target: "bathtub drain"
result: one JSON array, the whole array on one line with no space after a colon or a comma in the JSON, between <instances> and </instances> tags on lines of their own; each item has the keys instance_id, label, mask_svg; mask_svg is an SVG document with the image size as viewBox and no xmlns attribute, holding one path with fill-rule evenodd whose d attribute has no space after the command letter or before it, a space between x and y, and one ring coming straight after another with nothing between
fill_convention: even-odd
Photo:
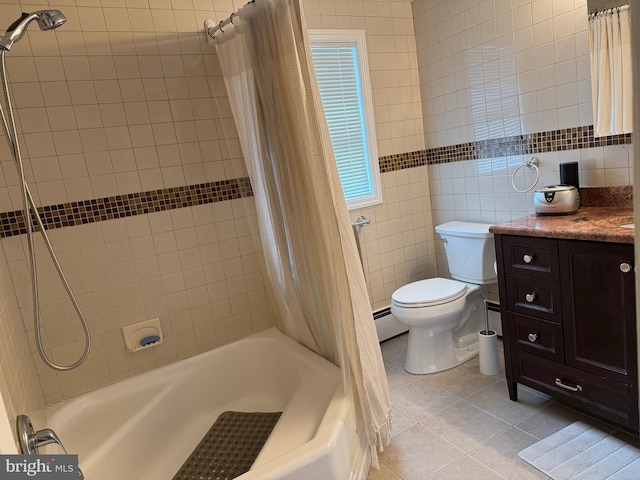
<instances>
[{"instance_id":1,"label":"bathtub drain","mask_svg":"<svg viewBox=\"0 0 640 480\"><path fill-rule=\"evenodd\" d=\"M278 412L272 413L254 412L250 413L229 411L221 414L201 441L173 478L173 480L231 480L241 475L249 470L262 449L282 413Z\"/></svg>"}]
</instances>

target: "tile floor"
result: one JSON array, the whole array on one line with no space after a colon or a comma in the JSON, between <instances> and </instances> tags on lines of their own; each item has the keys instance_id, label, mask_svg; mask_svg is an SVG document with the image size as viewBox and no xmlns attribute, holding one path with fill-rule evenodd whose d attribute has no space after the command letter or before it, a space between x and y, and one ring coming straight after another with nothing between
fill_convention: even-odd
<instances>
[{"instance_id":1,"label":"tile floor","mask_svg":"<svg viewBox=\"0 0 640 480\"><path fill-rule=\"evenodd\" d=\"M407 339L406 334L384 342L381 346L391 393L393 421L392 442L380 456L380 470L371 469L367 480L547 480L546 476L519 459L517 452L579 419L607 431L617 430L610 426L555 402L552 398L528 388L518 385L519 402L509 401L504 371L494 377L480 374L478 357L451 370L429 375L411 375L403 370ZM617 435L638 446L637 439L618 430Z\"/></svg>"}]
</instances>

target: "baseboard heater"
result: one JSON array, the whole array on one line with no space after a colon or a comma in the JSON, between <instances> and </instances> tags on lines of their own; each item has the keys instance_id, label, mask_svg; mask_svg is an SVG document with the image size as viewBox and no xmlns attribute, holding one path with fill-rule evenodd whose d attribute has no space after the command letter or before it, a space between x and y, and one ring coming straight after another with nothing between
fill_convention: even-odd
<instances>
[{"instance_id":1,"label":"baseboard heater","mask_svg":"<svg viewBox=\"0 0 640 480\"><path fill-rule=\"evenodd\" d=\"M380 343L408 331L408 327L398 322L391 313L390 305L388 306L373 312L373 317L378 337Z\"/></svg>"},{"instance_id":2,"label":"baseboard heater","mask_svg":"<svg viewBox=\"0 0 640 480\"><path fill-rule=\"evenodd\" d=\"M372 312L379 342L382 342L389 339L404 333L408 331L408 328L397 321L391 313L390 306ZM486 301L487 311L489 318L489 322L490 328L496 331L499 336L502 336L502 325L500 311L500 304L492 301Z\"/></svg>"}]
</instances>

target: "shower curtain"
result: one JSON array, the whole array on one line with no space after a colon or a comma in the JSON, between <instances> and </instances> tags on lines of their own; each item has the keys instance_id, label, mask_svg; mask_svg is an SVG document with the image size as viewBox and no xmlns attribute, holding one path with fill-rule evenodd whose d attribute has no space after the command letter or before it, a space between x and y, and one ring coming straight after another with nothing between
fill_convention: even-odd
<instances>
[{"instance_id":1,"label":"shower curtain","mask_svg":"<svg viewBox=\"0 0 640 480\"><path fill-rule=\"evenodd\" d=\"M632 132L632 74L631 57L630 18L628 9L621 11L615 8L611 11L606 11L592 15L589 19L589 35L591 70L591 77L593 100L594 134L598 137Z\"/></svg>"},{"instance_id":2,"label":"shower curtain","mask_svg":"<svg viewBox=\"0 0 640 480\"><path fill-rule=\"evenodd\" d=\"M305 20L300 0L259 0L240 9L233 17L233 22L216 33L216 47L241 144L253 188L266 267L279 309L279 326L285 333L338 365L346 372L355 392L357 411L364 426L372 457L372 465L377 466L376 446L381 449L390 439L390 396L362 268L339 178L313 68Z\"/></svg>"}]
</instances>

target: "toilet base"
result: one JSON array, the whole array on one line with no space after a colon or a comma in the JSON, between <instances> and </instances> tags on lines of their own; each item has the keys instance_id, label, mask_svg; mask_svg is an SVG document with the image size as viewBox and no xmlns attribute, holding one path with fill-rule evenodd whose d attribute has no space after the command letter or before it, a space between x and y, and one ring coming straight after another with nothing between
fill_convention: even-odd
<instances>
[{"instance_id":1,"label":"toilet base","mask_svg":"<svg viewBox=\"0 0 640 480\"><path fill-rule=\"evenodd\" d=\"M477 334L454 341L451 330L434 334L428 329L410 328L409 333L405 369L410 374L427 374L434 373L449 369L461 364L477 356L479 352Z\"/></svg>"}]
</instances>

